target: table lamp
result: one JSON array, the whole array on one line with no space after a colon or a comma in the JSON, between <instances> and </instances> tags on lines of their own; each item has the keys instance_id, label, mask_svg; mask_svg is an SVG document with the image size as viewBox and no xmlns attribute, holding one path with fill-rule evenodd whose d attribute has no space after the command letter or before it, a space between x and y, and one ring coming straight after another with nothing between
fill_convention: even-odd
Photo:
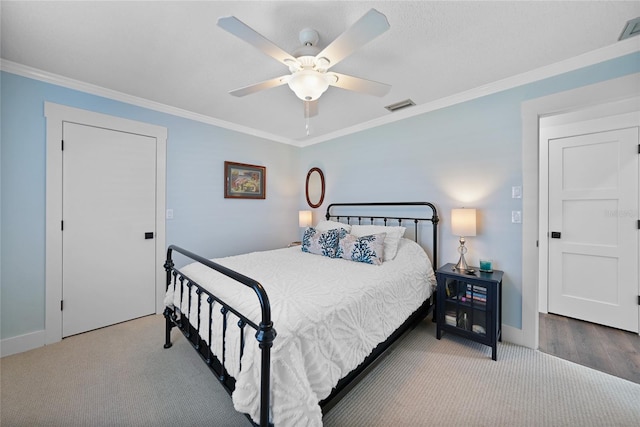
<instances>
[{"instance_id":1,"label":"table lamp","mask_svg":"<svg viewBox=\"0 0 640 427\"><path fill-rule=\"evenodd\" d=\"M299 227L304 228L308 227L312 225L312 211L308 210L302 210L304 211L299 211Z\"/></svg>"},{"instance_id":2,"label":"table lamp","mask_svg":"<svg viewBox=\"0 0 640 427\"><path fill-rule=\"evenodd\" d=\"M465 237L469 237L476 236L476 209L471 209L461 208L459 209L452 209L451 214L451 222L452 234L459 236L459 241L460 245L457 250L460 254L460 258L455 267L457 270L462 271L469 269L464 256L467 251L465 244Z\"/></svg>"}]
</instances>

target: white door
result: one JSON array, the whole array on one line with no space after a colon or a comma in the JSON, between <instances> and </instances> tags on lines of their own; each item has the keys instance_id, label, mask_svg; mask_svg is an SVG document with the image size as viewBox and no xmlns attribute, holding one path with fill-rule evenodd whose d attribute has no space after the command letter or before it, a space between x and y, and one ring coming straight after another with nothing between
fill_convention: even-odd
<instances>
[{"instance_id":1,"label":"white door","mask_svg":"<svg viewBox=\"0 0 640 427\"><path fill-rule=\"evenodd\" d=\"M156 180L156 139L114 130L63 122L64 149L62 153L63 227L62 238L63 280L62 297L63 301L62 326L63 337L110 325L155 312L155 256Z\"/></svg>"},{"instance_id":2,"label":"white door","mask_svg":"<svg viewBox=\"0 0 640 427\"><path fill-rule=\"evenodd\" d=\"M549 312L635 332L639 331L638 280L639 248L638 214L639 186L639 137L638 128L634 127L559 138L549 139Z\"/></svg>"}]
</instances>

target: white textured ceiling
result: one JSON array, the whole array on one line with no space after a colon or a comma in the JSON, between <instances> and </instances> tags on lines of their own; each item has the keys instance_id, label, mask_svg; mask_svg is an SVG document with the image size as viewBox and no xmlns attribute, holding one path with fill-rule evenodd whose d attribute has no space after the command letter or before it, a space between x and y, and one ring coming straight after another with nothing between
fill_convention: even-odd
<instances>
[{"instance_id":1,"label":"white textured ceiling","mask_svg":"<svg viewBox=\"0 0 640 427\"><path fill-rule=\"evenodd\" d=\"M4 60L202 115L241 129L297 144L352 128L362 128L391 114L383 106L410 98L419 106L618 43L618 39L627 21L640 15L640 2L636 1L528 1L472 2L344 1L211 1L67 2L1 1L1 55ZM310 120L311 134L307 137L302 103L286 85L239 98L229 95L227 91L288 73L282 64L216 26L217 17L233 15L288 52L299 47L298 32L309 26L319 32L321 49L373 7L387 16L391 29L345 59L331 70L393 85L391 91L380 98L331 87L319 100L319 114Z\"/></svg>"}]
</instances>

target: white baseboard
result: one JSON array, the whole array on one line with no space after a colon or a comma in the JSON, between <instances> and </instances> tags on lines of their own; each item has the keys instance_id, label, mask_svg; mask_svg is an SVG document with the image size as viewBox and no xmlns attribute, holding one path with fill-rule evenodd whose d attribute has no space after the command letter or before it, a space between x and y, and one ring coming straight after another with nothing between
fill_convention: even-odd
<instances>
[{"instance_id":1,"label":"white baseboard","mask_svg":"<svg viewBox=\"0 0 640 427\"><path fill-rule=\"evenodd\" d=\"M502 337L503 341L526 347L530 347L526 342L524 335L523 330L503 324L502 327Z\"/></svg>"},{"instance_id":2,"label":"white baseboard","mask_svg":"<svg viewBox=\"0 0 640 427\"><path fill-rule=\"evenodd\" d=\"M42 330L18 336L0 340L0 357L3 357L23 352L40 347L45 345L45 330Z\"/></svg>"}]
</instances>

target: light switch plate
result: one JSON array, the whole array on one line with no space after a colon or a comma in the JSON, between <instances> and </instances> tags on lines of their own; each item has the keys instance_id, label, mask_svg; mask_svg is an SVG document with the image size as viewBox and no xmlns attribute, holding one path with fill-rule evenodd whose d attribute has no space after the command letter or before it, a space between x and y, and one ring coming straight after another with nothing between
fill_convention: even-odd
<instances>
[{"instance_id":1,"label":"light switch plate","mask_svg":"<svg viewBox=\"0 0 640 427\"><path fill-rule=\"evenodd\" d=\"M520 186L513 186L512 189L512 198L513 198L517 199L522 198L522 187Z\"/></svg>"},{"instance_id":2,"label":"light switch plate","mask_svg":"<svg viewBox=\"0 0 640 427\"><path fill-rule=\"evenodd\" d=\"M521 211L512 211L512 223L521 223L522 221L522 216Z\"/></svg>"},{"instance_id":3,"label":"light switch plate","mask_svg":"<svg viewBox=\"0 0 640 427\"><path fill-rule=\"evenodd\" d=\"M174 216L173 209L167 209L166 212L166 219L173 219L173 214Z\"/></svg>"}]
</instances>

